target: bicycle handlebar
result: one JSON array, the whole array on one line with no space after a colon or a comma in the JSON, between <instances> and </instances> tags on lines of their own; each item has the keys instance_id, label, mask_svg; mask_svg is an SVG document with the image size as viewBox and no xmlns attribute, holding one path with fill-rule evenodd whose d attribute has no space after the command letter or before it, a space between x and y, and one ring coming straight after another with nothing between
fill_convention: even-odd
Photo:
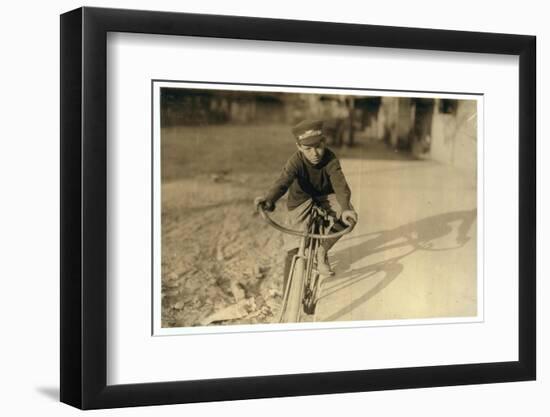
<instances>
[{"instance_id":1,"label":"bicycle handlebar","mask_svg":"<svg viewBox=\"0 0 550 417\"><path fill-rule=\"evenodd\" d=\"M258 209L263 219L269 224L276 229L284 233L290 234L295 236L311 238L320 239L330 239L339 237L344 235L348 233L353 229L353 225L351 225L342 230L338 232L324 235L318 234L312 234L305 231L298 231L286 228L287 227L282 226L273 220L265 211L261 204L258 205Z\"/></svg>"}]
</instances>

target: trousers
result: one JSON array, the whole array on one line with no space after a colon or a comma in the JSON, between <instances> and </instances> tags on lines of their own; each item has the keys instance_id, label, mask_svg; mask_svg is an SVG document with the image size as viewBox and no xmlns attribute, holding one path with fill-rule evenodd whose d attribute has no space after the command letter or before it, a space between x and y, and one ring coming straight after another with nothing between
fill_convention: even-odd
<instances>
[{"instance_id":1,"label":"trousers","mask_svg":"<svg viewBox=\"0 0 550 417\"><path fill-rule=\"evenodd\" d=\"M342 230L346 227L340 220L342 212L342 208L337 199L335 194L329 194L327 195L308 199L294 209L287 211L285 223L288 228L303 231L307 225L309 215L314 204L318 205L324 209L338 220L333 227L332 232ZM299 248L301 237L284 234L284 248L287 252ZM339 238L332 239L322 239L321 244L327 251L336 243Z\"/></svg>"}]
</instances>

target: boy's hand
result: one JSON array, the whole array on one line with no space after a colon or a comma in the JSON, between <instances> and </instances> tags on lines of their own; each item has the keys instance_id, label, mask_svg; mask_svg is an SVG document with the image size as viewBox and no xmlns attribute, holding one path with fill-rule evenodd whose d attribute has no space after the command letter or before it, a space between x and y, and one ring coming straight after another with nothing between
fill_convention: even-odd
<instances>
[{"instance_id":1,"label":"boy's hand","mask_svg":"<svg viewBox=\"0 0 550 417\"><path fill-rule=\"evenodd\" d=\"M267 199L264 197L256 197L254 201L254 203L256 210L259 210L260 205L265 211L272 212L275 208L275 204L271 201Z\"/></svg>"},{"instance_id":2,"label":"boy's hand","mask_svg":"<svg viewBox=\"0 0 550 417\"><path fill-rule=\"evenodd\" d=\"M358 220L358 216L356 212L352 210L346 210L342 212L341 218L344 224L348 226L355 226Z\"/></svg>"}]
</instances>

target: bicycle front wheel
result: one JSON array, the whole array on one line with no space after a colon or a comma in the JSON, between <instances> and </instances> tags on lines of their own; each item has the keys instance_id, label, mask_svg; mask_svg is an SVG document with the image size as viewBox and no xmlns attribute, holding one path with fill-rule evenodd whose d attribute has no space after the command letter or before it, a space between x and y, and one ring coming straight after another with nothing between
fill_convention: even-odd
<instances>
[{"instance_id":1,"label":"bicycle front wheel","mask_svg":"<svg viewBox=\"0 0 550 417\"><path fill-rule=\"evenodd\" d=\"M299 251L298 255L295 258L294 264L291 270L291 276L289 277L288 288L286 292L286 305L281 318L281 322L286 323L294 323L299 322L302 305L302 297L304 284L305 262L303 256L303 251Z\"/></svg>"}]
</instances>

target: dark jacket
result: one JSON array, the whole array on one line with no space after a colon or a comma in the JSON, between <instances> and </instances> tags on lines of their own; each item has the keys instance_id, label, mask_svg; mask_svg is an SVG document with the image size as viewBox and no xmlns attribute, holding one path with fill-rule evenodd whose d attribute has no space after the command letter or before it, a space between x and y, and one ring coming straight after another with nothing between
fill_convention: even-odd
<instances>
[{"instance_id":1,"label":"dark jacket","mask_svg":"<svg viewBox=\"0 0 550 417\"><path fill-rule=\"evenodd\" d=\"M298 151L290 157L283 168L282 173L268 192L266 198L274 203L286 193L287 189L289 192L287 204L289 210L294 209L307 200L313 198L334 193L343 210L350 210L350 204L351 192L343 173L339 161L335 155L330 149L326 148L322 159L317 165L313 165Z\"/></svg>"}]
</instances>

